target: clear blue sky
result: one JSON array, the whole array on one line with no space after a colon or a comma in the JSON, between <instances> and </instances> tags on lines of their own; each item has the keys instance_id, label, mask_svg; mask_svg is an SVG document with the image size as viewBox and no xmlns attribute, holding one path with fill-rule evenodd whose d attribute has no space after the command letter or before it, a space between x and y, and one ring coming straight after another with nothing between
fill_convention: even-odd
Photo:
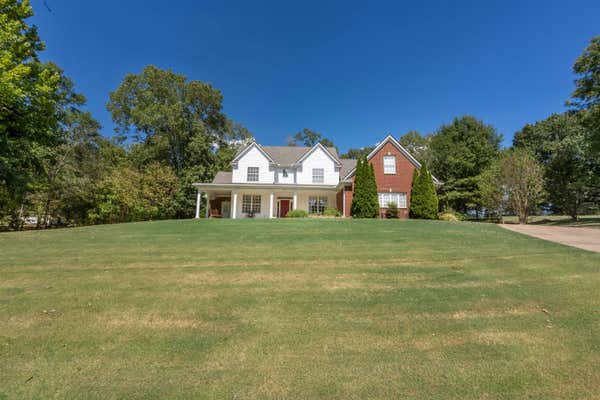
<instances>
[{"instance_id":1,"label":"clear blue sky","mask_svg":"<svg viewBox=\"0 0 600 400\"><path fill-rule=\"evenodd\" d=\"M524 125L565 109L564 104L573 88L572 63L594 35L600 34L600 1L484 1L402 2L254 1L88 1L46 0L51 13L41 0L31 0L36 14L33 20L47 46L43 59L56 61L76 83L76 88L87 96L89 109L102 124L105 135L113 135L113 124L105 107L109 92L115 90L126 73L138 72L149 63L210 83L224 93L224 111L231 118L246 125L262 144L284 144L286 137L305 127L324 133L342 149L372 144L389 132L397 136L414 129L427 134L457 116L469 113L495 126L509 145L514 133Z\"/></svg>"}]
</instances>

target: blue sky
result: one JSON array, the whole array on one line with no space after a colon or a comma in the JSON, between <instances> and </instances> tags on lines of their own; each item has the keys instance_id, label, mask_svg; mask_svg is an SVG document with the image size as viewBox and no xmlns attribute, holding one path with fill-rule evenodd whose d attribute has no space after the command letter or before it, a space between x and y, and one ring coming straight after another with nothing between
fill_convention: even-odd
<instances>
[{"instance_id":1,"label":"blue sky","mask_svg":"<svg viewBox=\"0 0 600 400\"><path fill-rule=\"evenodd\" d=\"M398 137L410 129L428 133L457 116L469 113L495 126L509 145L515 132L525 124L543 119L552 113L564 111L564 103L574 87L571 66L593 35L600 35L600 1L461 1L420 2L238 1L80 1L46 0L50 12L41 0L31 0L36 15L33 20L47 46L43 59L56 61L75 82L78 90L87 96L89 109L103 125L103 134L113 135L113 124L105 107L109 92L115 90L126 73L136 73L149 63L210 83L224 93L224 113L251 130L260 143L272 145L285 144L285 138L305 127L321 132L334 141L341 150L373 144L389 132Z\"/></svg>"}]
</instances>

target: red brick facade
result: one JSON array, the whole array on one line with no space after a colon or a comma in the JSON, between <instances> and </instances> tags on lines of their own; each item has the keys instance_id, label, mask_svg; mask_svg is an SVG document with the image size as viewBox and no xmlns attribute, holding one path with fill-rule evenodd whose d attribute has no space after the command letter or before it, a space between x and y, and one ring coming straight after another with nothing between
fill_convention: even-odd
<instances>
[{"instance_id":1,"label":"red brick facade","mask_svg":"<svg viewBox=\"0 0 600 400\"><path fill-rule=\"evenodd\" d=\"M377 184L378 192L383 192L406 193L406 208L399 208L399 218L409 218L410 198L412 183L412 179L415 166L395 145L388 141L384 146L376 152L368 162L373 165ZM384 174L384 156L395 156L396 164L396 174ZM352 191L346 191L346 217L350 217L350 209L352 197ZM385 216L386 209L380 208L380 214L381 218Z\"/></svg>"}]
</instances>

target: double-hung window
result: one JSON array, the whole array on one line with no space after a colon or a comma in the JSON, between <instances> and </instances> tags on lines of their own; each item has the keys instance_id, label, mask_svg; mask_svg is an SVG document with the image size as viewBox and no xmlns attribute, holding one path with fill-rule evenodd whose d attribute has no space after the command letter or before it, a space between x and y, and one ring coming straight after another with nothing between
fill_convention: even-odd
<instances>
[{"instance_id":1,"label":"double-hung window","mask_svg":"<svg viewBox=\"0 0 600 400\"><path fill-rule=\"evenodd\" d=\"M242 195L242 212L246 214L252 213L255 214L261 212L261 195Z\"/></svg>"},{"instance_id":2,"label":"double-hung window","mask_svg":"<svg viewBox=\"0 0 600 400\"><path fill-rule=\"evenodd\" d=\"M384 174L395 174L396 172L396 157L392 155L390 156L384 156L383 158L384 170Z\"/></svg>"},{"instance_id":3,"label":"double-hung window","mask_svg":"<svg viewBox=\"0 0 600 400\"><path fill-rule=\"evenodd\" d=\"M309 213L314 214L322 214L326 208L327 206L327 197L317 196L309 196L309 202L308 200L309 209Z\"/></svg>"},{"instance_id":4,"label":"double-hung window","mask_svg":"<svg viewBox=\"0 0 600 400\"><path fill-rule=\"evenodd\" d=\"M323 183L324 183L324 169L322 168L313 168L312 171L312 183L318 183L316 184Z\"/></svg>"},{"instance_id":5,"label":"double-hung window","mask_svg":"<svg viewBox=\"0 0 600 400\"><path fill-rule=\"evenodd\" d=\"M396 193L382 192L378 193L379 203L380 208L388 208L390 203L395 203L398 208L406 208L406 193Z\"/></svg>"},{"instance_id":6,"label":"double-hung window","mask_svg":"<svg viewBox=\"0 0 600 400\"><path fill-rule=\"evenodd\" d=\"M259 180L259 167L248 167L247 170L247 182L258 182Z\"/></svg>"}]
</instances>

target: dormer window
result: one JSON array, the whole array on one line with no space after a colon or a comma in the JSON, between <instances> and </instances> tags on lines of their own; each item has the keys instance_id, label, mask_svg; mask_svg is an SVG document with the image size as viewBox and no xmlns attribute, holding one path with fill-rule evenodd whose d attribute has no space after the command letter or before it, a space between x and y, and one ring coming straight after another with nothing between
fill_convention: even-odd
<instances>
[{"instance_id":1,"label":"dormer window","mask_svg":"<svg viewBox=\"0 0 600 400\"><path fill-rule=\"evenodd\" d=\"M384 170L384 174L395 174L396 172L396 160L395 156L391 155L388 155L383 157Z\"/></svg>"},{"instance_id":2,"label":"dormer window","mask_svg":"<svg viewBox=\"0 0 600 400\"><path fill-rule=\"evenodd\" d=\"M258 182L259 180L259 167L248 167L247 170L247 182Z\"/></svg>"},{"instance_id":3,"label":"dormer window","mask_svg":"<svg viewBox=\"0 0 600 400\"><path fill-rule=\"evenodd\" d=\"M312 171L312 183L317 183L315 184L324 183L324 169L322 168L313 168Z\"/></svg>"}]
</instances>

